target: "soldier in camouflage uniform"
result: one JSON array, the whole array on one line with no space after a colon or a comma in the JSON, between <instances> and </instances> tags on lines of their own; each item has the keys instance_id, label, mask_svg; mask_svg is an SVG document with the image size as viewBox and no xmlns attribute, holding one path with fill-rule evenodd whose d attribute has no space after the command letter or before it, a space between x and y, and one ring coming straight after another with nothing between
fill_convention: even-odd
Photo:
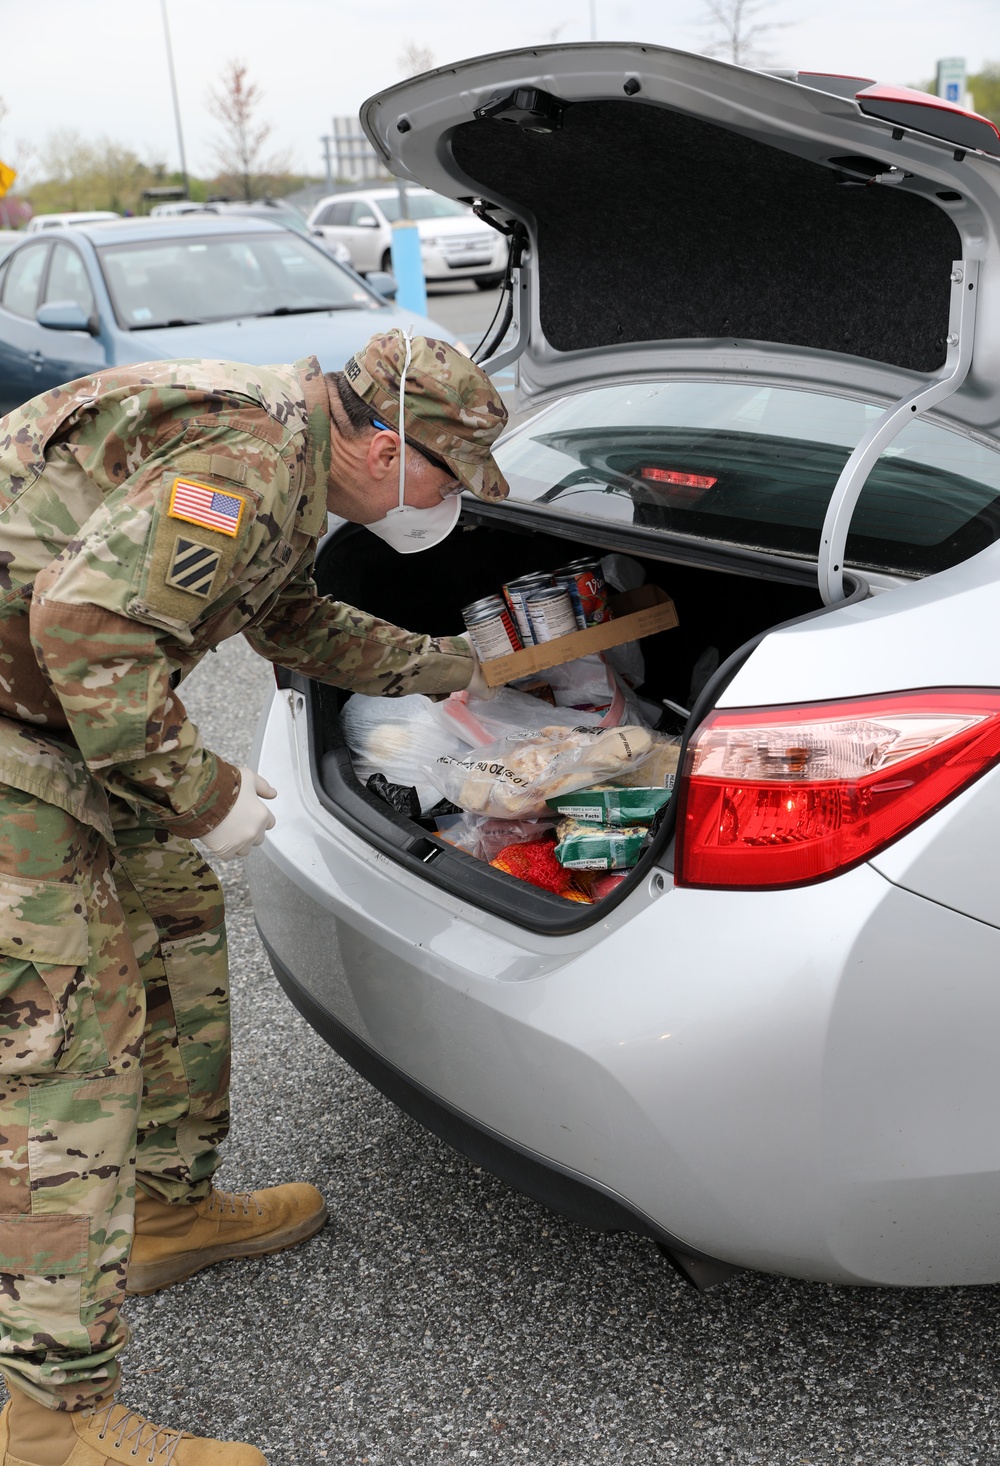
<instances>
[{"instance_id":1,"label":"soldier in camouflage uniform","mask_svg":"<svg viewBox=\"0 0 1000 1466\"><path fill-rule=\"evenodd\" d=\"M228 1118L229 1023L225 925L220 884L191 842L199 837L217 854L245 853L274 821L259 798L275 791L206 749L174 690L208 650L240 631L266 658L338 686L386 696L463 689L478 672L466 639L418 636L318 595L310 567L329 511L360 523L377 523L394 507L400 451L399 388L405 355L406 502L430 510L457 481L487 499L507 491L489 451L507 416L487 377L449 346L417 337L411 350L398 332L375 337L342 374L325 377L314 359L271 369L204 361L161 362L101 372L40 396L0 421L0 1148L0 1365L13 1395L0 1420L0 1466L133 1461L138 1452L183 1466L261 1466L255 1448L204 1441L152 1426L113 1401L127 1330L119 1314L124 1292L152 1292L220 1258L273 1252L318 1231L327 1213L315 1188L297 1184L241 1195L212 1188Z\"/></svg>"}]
</instances>

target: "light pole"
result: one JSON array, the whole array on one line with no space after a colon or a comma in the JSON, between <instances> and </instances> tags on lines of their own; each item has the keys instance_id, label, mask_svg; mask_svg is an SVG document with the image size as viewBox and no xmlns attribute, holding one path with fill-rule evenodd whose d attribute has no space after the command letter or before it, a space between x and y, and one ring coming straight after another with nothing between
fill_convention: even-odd
<instances>
[{"instance_id":1,"label":"light pole","mask_svg":"<svg viewBox=\"0 0 1000 1466\"><path fill-rule=\"evenodd\" d=\"M163 27L175 118L184 191L185 197L189 197L189 187L180 114L166 5L166 0L160 0Z\"/></svg>"}]
</instances>

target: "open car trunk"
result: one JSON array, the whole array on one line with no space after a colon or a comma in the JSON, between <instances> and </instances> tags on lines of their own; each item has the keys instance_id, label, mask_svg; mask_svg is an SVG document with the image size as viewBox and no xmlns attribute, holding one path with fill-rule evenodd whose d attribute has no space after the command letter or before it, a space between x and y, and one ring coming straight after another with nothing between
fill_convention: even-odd
<instances>
[{"instance_id":1,"label":"open car trunk","mask_svg":"<svg viewBox=\"0 0 1000 1466\"><path fill-rule=\"evenodd\" d=\"M498 589L503 582L535 570L551 570L587 553L606 554L608 543L565 537L570 525L559 526L560 534L511 525L486 506L469 506L458 529L440 545L417 556L401 557L365 530L346 525L326 540L316 564L319 590L412 630L438 635L456 634L463 629L461 607ZM650 846L622 886L594 905L579 905L522 882L457 849L436 834L433 818L410 819L368 790L356 775L340 722L340 711L349 693L312 682L308 684L315 782L322 804L379 850L464 899L529 929L555 934L580 929L604 914L657 866L670 867L674 800L662 811ZM675 602L680 624L641 641L646 679L638 690L643 700L660 704L665 697L684 708L692 708L692 679L698 661L710 647L717 650L720 669L701 694L702 707L711 703L758 638L774 625L823 610L812 565L802 564L800 584L788 562L770 573L786 579L768 578L759 558L747 558L744 574L654 559L644 545L626 550L645 569L647 580L665 590ZM682 734L686 721L665 710L664 732Z\"/></svg>"}]
</instances>

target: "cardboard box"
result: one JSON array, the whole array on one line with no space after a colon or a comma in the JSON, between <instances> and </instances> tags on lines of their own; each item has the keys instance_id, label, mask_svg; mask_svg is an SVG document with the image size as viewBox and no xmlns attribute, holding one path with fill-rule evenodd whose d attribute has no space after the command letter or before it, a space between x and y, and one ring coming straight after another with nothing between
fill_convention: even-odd
<instances>
[{"instance_id":1,"label":"cardboard box","mask_svg":"<svg viewBox=\"0 0 1000 1466\"><path fill-rule=\"evenodd\" d=\"M678 617L671 598L659 587L647 584L609 599L614 619L565 636L484 662L481 667L488 686L495 687L566 662L678 626Z\"/></svg>"}]
</instances>

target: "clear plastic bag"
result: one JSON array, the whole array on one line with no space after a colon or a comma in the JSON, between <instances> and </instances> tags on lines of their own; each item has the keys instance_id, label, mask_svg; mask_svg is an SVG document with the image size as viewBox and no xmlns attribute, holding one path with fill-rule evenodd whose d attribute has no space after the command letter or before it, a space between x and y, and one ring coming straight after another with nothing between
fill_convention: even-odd
<instances>
[{"instance_id":1,"label":"clear plastic bag","mask_svg":"<svg viewBox=\"0 0 1000 1466\"><path fill-rule=\"evenodd\" d=\"M454 693L446 700L436 705L437 713L447 727L455 731L467 747L478 747L502 738L526 737L553 723L558 716L551 703L503 685L490 699L474 699L465 692ZM601 727L604 715L600 712L574 712L572 716L573 723L582 726Z\"/></svg>"},{"instance_id":2,"label":"clear plastic bag","mask_svg":"<svg viewBox=\"0 0 1000 1466\"><path fill-rule=\"evenodd\" d=\"M421 776L435 785L442 795L466 811L502 819L533 818L547 813L546 800L564 792L584 788L635 768L648 754L653 740L648 730L637 726L603 729L550 724L533 733L518 732L460 756L445 755L424 768Z\"/></svg>"},{"instance_id":3,"label":"clear plastic bag","mask_svg":"<svg viewBox=\"0 0 1000 1466\"><path fill-rule=\"evenodd\" d=\"M390 784L416 788L421 810L426 812L440 802L441 795L426 774L427 765L446 755L461 755L470 743L455 724L442 718L435 703L423 695L415 694L393 699L354 694L346 701L341 712L341 722L355 772L363 784L374 774L382 774Z\"/></svg>"},{"instance_id":4,"label":"clear plastic bag","mask_svg":"<svg viewBox=\"0 0 1000 1466\"><path fill-rule=\"evenodd\" d=\"M460 815L444 816L437 821L437 831L443 839L481 860L491 862L504 848L543 839L553 831L557 819L549 812L548 818L511 820L501 819L464 812Z\"/></svg>"}]
</instances>

